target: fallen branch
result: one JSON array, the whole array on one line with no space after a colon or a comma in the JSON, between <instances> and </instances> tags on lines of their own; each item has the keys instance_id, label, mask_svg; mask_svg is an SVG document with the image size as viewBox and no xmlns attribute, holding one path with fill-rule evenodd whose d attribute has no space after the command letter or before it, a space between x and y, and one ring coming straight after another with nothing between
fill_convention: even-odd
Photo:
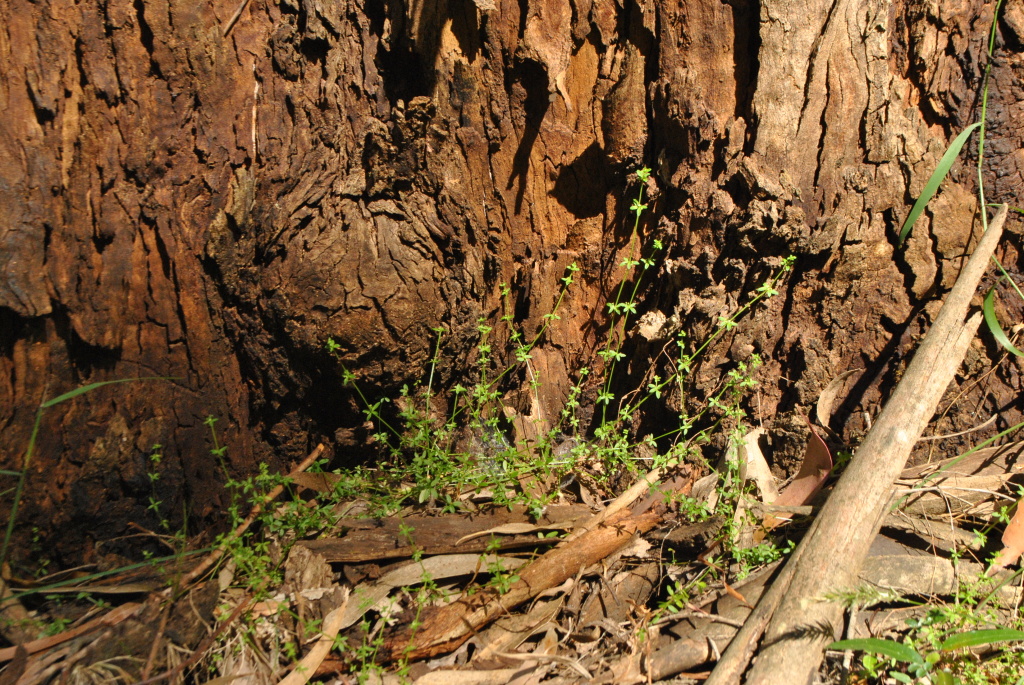
<instances>
[{"instance_id":1,"label":"fallen branch","mask_svg":"<svg viewBox=\"0 0 1024 685\"><path fill-rule=\"evenodd\" d=\"M144 605L137 603L128 603L111 610L107 613L82 625L55 635L0 650L0 664L9 661L15 657L18 649L22 649L29 655L43 651L98 629L115 625L135 615Z\"/></svg>"},{"instance_id":2,"label":"fallen branch","mask_svg":"<svg viewBox=\"0 0 1024 685\"><path fill-rule=\"evenodd\" d=\"M981 320L980 313L964 319L1001 234L1008 210L1005 204L998 211L950 293L895 391L843 474L801 544L741 630L733 640L707 682L711 685L737 684L763 631L767 640L746 682L758 685L807 682L820 662L824 647L841 632L842 605L825 597L854 585L870 545L889 507L892 487L959 366Z\"/></svg>"},{"instance_id":3,"label":"fallen branch","mask_svg":"<svg viewBox=\"0 0 1024 685\"><path fill-rule=\"evenodd\" d=\"M640 513L621 510L568 544L549 551L518 572L519 578L504 595L491 588L431 611L414 633L407 628L387 641L382 650L382 658L389 661L400 658L417 659L435 656L455 649L482 627L517 606L574 576L580 571L600 561L623 547L633 536L650 530L662 520L664 508L659 506ZM688 493L692 480L687 478L678 490Z\"/></svg>"}]
</instances>

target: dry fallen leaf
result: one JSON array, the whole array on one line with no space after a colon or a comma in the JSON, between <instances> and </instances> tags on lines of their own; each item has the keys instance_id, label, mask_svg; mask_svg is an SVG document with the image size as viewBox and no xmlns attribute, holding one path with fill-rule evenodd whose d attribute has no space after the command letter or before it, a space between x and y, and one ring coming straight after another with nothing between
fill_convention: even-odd
<instances>
[{"instance_id":1,"label":"dry fallen leaf","mask_svg":"<svg viewBox=\"0 0 1024 685\"><path fill-rule=\"evenodd\" d=\"M1008 566L1017 562L1024 550L1024 512L1024 496L1017 502L1016 511L1007 526L1001 539L1004 546L993 561L990 571Z\"/></svg>"},{"instance_id":2,"label":"dry fallen leaf","mask_svg":"<svg viewBox=\"0 0 1024 685\"><path fill-rule=\"evenodd\" d=\"M749 432L744 436L743 441L738 450L742 458L740 463L743 470L745 480L753 480L757 486L761 496L761 501L767 504L772 504L777 500L779 493L773 476L758 443L760 438L766 433L763 428L757 428Z\"/></svg>"},{"instance_id":3,"label":"dry fallen leaf","mask_svg":"<svg viewBox=\"0 0 1024 685\"><path fill-rule=\"evenodd\" d=\"M830 473L832 466L832 458L827 446L808 421L810 434L803 461L797 475L793 481L783 489L774 503L778 507L789 506L798 506L808 503L820 489ZM764 520L764 529L769 530L781 524L782 520L769 514Z\"/></svg>"},{"instance_id":4,"label":"dry fallen leaf","mask_svg":"<svg viewBox=\"0 0 1024 685\"><path fill-rule=\"evenodd\" d=\"M817 402L815 410L817 420L820 425L825 426L827 430L830 422L835 402L839 393L843 388L849 378L854 375L863 372L863 369L851 369L840 374L831 381L821 393Z\"/></svg>"}]
</instances>

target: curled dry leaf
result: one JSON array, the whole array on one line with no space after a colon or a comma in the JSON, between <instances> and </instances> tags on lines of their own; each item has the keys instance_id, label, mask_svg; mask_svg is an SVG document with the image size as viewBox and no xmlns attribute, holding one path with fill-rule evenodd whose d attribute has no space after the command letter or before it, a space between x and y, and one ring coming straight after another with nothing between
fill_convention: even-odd
<instances>
[{"instance_id":1,"label":"curled dry leaf","mask_svg":"<svg viewBox=\"0 0 1024 685\"><path fill-rule=\"evenodd\" d=\"M863 369L851 369L840 374L833 379L820 394L815 408L816 418L819 424L828 429L833 411L834 405L840 391L844 386L848 378L856 374L863 372Z\"/></svg>"},{"instance_id":2,"label":"curled dry leaf","mask_svg":"<svg viewBox=\"0 0 1024 685\"><path fill-rule=\"evenodd\" d=\"M757 486L764 504L772 504L777 500L779 493L769 467L759 445L759 440L765 433L764 429L758 428L747 433L738 449L742 456L741 465L745 480L753 480Z\"/></svg>"},{"instance_id":3,"label":"curled dry leaf","mask_svg":"<svg viewBox=\"0 0 1024 685\"><path fill-rule=\"evenodd\" d=\"M810 434L803 461L797 475L793 481L783 489L774 504L781 507L788 506L798 506L808 503L820 489L829 475L833 464L831 455L827 446L808 421L808 426ZM783 521L769 514L764 520L764 529L769 530L781 524Z\"/></svg>"},{"instance_id":4,"label":"curled dry leaf","mask_svg":"<svg viewBox=\"0 0 1024 685\"><path fill-rule=\"evenodd\" d=\"M990 573L994 570L1006 567L1017 562L1024 550L1024 512L1024 496L1017 503L1015 513L1006 528L1001 539L1004 546L993 561Z\"/></svg>"}]
</instances>

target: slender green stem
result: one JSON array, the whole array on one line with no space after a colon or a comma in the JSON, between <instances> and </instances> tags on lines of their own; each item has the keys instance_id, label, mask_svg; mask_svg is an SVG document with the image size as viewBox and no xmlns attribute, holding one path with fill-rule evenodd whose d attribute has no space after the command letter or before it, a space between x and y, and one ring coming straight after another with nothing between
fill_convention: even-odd
<instances>
[{"instance_id":1,"label":"slender green stem","mask_svg":"<svg viewBox=\"0 0 1024 685\"><path fill-rule=\"evenodd\" d=\"M42 419L43 405L41 404L37 410L33 427L23 461L16 488L11 512L8 520L2 545L0 549L0 568L7 562L7 554L22 496L27 475L32 459Z\"/></svg>"},{"instance_id":2,"label":"slender green stem","mask_svg":"<svg viewBox=\"0 0 1024 685\"><path fill-rule=\"evenodd\" d=\"M632 260L628 255L622 263L626 268L626 272L620 281L615 301L609 304L609 309L612 316L607 342L603 356L608 366L605 375L605 384L599 401L602 405L602 423L606 422L609 402L611 383L624 340L626 324L629 314L635 310L635 302L641 279L637 278L629 302L623 302L622 297L628 276L635 268L637 264L645 263L645 271L648 265L649 259ZM631 206L631 210L634 214L634 224L627 253L632 255L639 231L639 225L643 212L647 207L643 202L645 185L651 170L645 167L635 173L641 182L638 193ZM619 318L620 312L625 312L625 315ZM659 245L657 240L654 245Z\"/></svg>"},{"instance_id":3,"label":"slender green stem","mask_svg":"<svg viewBox=\"0 0 1024 685\"><path fill-rule=\"evenodd\" d=\"M8 520L2 545L0 545L0 568L7 560L7 555L28 472L34 453L41 424L43 411L63 402L105 386L145 380L178 380L172 377L140 377L142 378L119 379L97 382L85 385L40 403L38 408L16 488L10 516Z\"/></svg>"}]
</instances>

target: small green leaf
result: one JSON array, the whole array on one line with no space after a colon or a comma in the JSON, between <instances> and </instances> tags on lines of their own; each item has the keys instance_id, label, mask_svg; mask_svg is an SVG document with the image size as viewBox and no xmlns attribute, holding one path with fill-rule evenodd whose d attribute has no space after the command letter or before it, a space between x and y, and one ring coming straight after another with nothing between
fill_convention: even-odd
<instances>
[{"instance_id":1,"label":"small green leaf","mask_svg":"<svg viewBox=\"0 0 1024 685\"><path fill-rule=\"evenodd\" d=\"M969 126L961 132L945 152L914 205L899 234L899 243L902 245L917 219L927 204L935 194L972 132L980 126L980 121Z\"/></svg>"},{"instance_id":2,"label":"small green leaf","mask_svg":"<svg viewBox=\"0 0 1024 685\"><path fill-rule=\"evenodd\" d=\"M942 651L949 651L967 647L972 647L1007 641L1024 641L1024 631L1009 629L985 629L971 631L955 635L947 639L939 646Z\"/></svg>"},{"instance_id":3,"label":"small green leaf","mask_svg":"<svg viewBox=\"0 0 1024 685\"><path fill-rule=\"evenodd\" d=\"M1014 346L1002 328L995 313L994 307L995 293L994 285L985 296L983 304L983 311L985 322L993 336L1000 345L1016 356L1020 357L1024 357L1024 353Z\"/></svg>"},{"instance_id":4,"label":"small green leaf","mask_svg":"<svg viewBox=\"0 0 1024 685\"><path fill-rule=\"evenodd\" d=\"M837 641L830 644L826 649L835 650L852 650L878 653L905 663L916 664L924 663L923 657L914 649L908 645L888 640L873 638L863 638Z\"/></svg>"}]
</instances>

